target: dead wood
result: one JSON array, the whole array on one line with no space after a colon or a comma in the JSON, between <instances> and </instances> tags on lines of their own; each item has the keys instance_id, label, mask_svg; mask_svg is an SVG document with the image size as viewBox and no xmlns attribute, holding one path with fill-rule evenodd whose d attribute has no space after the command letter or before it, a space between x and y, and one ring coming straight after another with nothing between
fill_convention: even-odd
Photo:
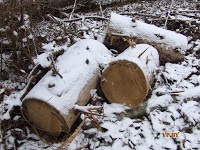
<instances>
[{"instance_id":1,"label":"dead wood","mask_svg":"<svg viewBox=\"0 0 200 150\"><path fill-rule=\"evenodd\" d=\"M111 54L105 46L101 43L97 41L89 39L87 39L78 42L70 47L62 56L58 57L57 61L53 63L52 70L46 73L42 79L31 89L29 93L25 97L25 93L22 97L23 98L22 107L22 112L25 118L29 123L34 125L36 129L43 131L48 134L59 139L70 132L70 130L80 113L81 112L75 113L74 108L75 105L85 106L90 99L90 90L95 89L99 82L99 73L100 69L97 61L102 64L109 60L112 57ZM93 111L94 108L88 108L87 116L101 115ZM104 55L104 61L99 57ZM96 48L94 44L98 46Z\"/></svg>"},{"instance_id":2,"label":"dead wood","mask_svg":"<svg viewBox=\"0 0 200 150\"><path fill-rule=\"evenodd\" d=\"M143 43L148 44L154 47L158 50L160 57L160 61L161 63L172 62L179 62L184 60L184 56L187 48L187 38L184 36L175 32L167 30L162 29L153 25L147 24L146 23L135 20L128 17L115 14L111 14L104 41L104 44L110 49L115 49L120 53L130 46L132 46L131 43ZM120 22L119 21L119 20L124 20ZM148 30L148 29L152 29L153 30ZM134 42L129 42L132 41Z\"/></svg>"},{"instance_id":3,"label":"dead wood","mask_svg":"<svg viewBox=\"0 0 200 150\"><path fill-rule=\"evenodd\" d=\"M112 103L117 103L126 104L132 108L136 108L137 106L143 102L148 94L154 79L154 74L156 73L156 69L159 65L159 58L157 50L152 47L152 46L145 44L138 44L134 48L130 47L122 53L117 56L114 60L110 62L109 66L106 68L102 74L101 81L101 86L104 94L108 100Z\"/></svg>"}]
</instances>

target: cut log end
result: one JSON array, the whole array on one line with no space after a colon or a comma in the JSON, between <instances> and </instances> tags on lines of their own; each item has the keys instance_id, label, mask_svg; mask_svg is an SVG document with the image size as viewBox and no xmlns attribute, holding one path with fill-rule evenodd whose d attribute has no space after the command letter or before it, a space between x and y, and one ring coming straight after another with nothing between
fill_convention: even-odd
<instances>
[{"instance_id":1,"label":"cut log end","mask_svg":"<svg viewBox=\"0 0 200 150\"><path fill-rule=\"evenodd\" d=\"M119 103L124 103L132 108L135 108L141 103L145 100L149 90L149 84L143 72L138 65L132 62L130 62L126 60L117 60L119 61L112 62L110 65L104 72L101 79L101 83L102 89L105 95L110 102Z\"/></svg>"},{"instance_id":2,"label":"cut log end","mask_svg":"<svg viewBox=\"0 0 200 150\"><path fill-rule=\"evenodd\" d=\"M31 125L35 125L33 127L40 130L50 134L51 135L55 137L59 137L61 134L70 132L69 131L69 128L66 123L62 115L52 106L45 102L37 99L25 99L22 105L22 112L24 116Z\"/></svg>"}]
</instances>

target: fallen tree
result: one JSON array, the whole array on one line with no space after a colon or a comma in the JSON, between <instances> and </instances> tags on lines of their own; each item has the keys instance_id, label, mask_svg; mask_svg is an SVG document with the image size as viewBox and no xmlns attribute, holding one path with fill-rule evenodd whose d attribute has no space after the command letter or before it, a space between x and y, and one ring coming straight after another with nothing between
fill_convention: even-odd
<instances>
[{"instance_id":1,"label":"fallen tree","mask_svg":"<svg viewBox=\"0 0 200 150\"><path fill-rule=\"evenodd\" d=\"M157 50L151 46L146 44L139 44L134 48L130 47L120 54L110 62L106 69L104 71L101 78L101 85L103 92L107 98L111 103L124 103L131 107L131 108L135 108L141 103L142 103L148 94L154 79L154 76L159 65L159 56Z\"/></svg>"},{"instance_id":2,"label":"fallen tree","mask_svg":"<svg viewBox=\"0 0 200 150\"><path fill-rule=\"evenodd\" d=\"M49 134L56 137L69 133L70 129L77 118L78 114L73 109L76 104L81 106L87 104L90 98L90 90L96 88L98 84L99 80L99 72L100 70L99 65L104 66L108 63L111 58L111 54L104 45L94 40L81 40L70 47L62 56L58 57L58 61L54 64L54 68L47 73L32 89L24 98L22 104L22 112L25 118L32 126Z\"/></svg>"},{"instance_id":3,"label":"fallen tree","mask_svg":"<svg viewBox=\"0 0 200 150\"><path fill-rule=\"evenodd\" d=\"M154 47L158 50L160 58L160 62L162 63L169 62L178 62L183 60L184 58L185 52L187 48L187 39L184 35L171 31L160 28L153 25L148 24L141 21L135 20L128 17L112 13L110 17L110 20L106 31L106 35L104 40L104 44L109 48L111 48L115 49L120 53L130 46L134 46L137 43L145 43L150 45Z\"/></svg>"}]
</instances>

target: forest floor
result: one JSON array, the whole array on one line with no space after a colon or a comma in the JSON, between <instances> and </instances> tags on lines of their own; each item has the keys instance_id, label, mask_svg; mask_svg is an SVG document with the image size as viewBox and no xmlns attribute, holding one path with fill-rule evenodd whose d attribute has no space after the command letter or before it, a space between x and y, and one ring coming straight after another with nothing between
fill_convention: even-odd
<instances>
[{"instance_id":1,"label":"forest floor","mask_svg":"<svg viewBox=\"0 0 200 150\"><path fill-rule=\"evenodd\" d=\"M110 13L113 12L131 17L157 26L163 29L168 13L167 29L186 35L188 40L188 45L184 61L179 63L167 63L160 66L159 71L155 78L154 85L152 88L151 94L147 100L146 115L133 118L126 116L122 117L118 114L125 114L128 108L124 105L108 103L99 91L99 88L94 94L102 99L95 104L103 107L103 116L96 116L97 124L105 130L98 129L91 120L87 119L85 125L79 132L71 143L62 148L71 150L78 149L96 149L100 150L111 149L115 150L128 149L153 149L157 150L166 149L200 149L200 53L200 11L196 3L189 1L174 1L170 12L170 1L159 1L144 2L128 4L118 7L110 7L94 12L65 13L65 17L56 16L49 14L40 22L31 26L31 30L30 39L34 38L40 39L40 48L37 53L45 53L49 55L56 52L67 51L68 47L77 41L87 38L96 39L102 41ZM43 139L37 134L33 133L29 126L22 117L20 109L22 103L20 99L29 80L28 77L29 73L34 67L35 63L39 62L35 55L32 64L26 65L30 70L21 69L21 75L8 71L7 78L0 80L0 94L1 98L0 113L1 122L0 139L0 149L17 149L21 150L28 149L57 149L61 144L58 140L56 144ZM5 62L10 60L11 54L5 51L2 55L4 62L1 62L5 71L7 66ZM24 16L25 21L28 27L30 17ZM81 123L82 114L77 124Z\"/></svg>"}]
</instances>

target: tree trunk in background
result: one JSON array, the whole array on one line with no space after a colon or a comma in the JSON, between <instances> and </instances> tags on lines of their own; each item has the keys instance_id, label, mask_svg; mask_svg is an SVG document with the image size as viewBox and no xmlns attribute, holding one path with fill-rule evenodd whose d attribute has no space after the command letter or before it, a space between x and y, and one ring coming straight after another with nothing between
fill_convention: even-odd
<instances>
[{"instance_id":1,"label":"tree trunk in background","mask_svg":"<svg viewBox=\"0 0 200 150\"><path fill-rule=\"evenodd\" d=\"M146 44L139 44L134 48L130 47L122 53L112 60L108 67L105 70L102 75L101 80L101 85L103 92L108 100L112 103L123 103L129 106L134 109L135 108L144 101L149 92L151 85L153 82L157 67L159 66L159 58L157 50L151 46Z\"/></svg>"}]
</instances>

